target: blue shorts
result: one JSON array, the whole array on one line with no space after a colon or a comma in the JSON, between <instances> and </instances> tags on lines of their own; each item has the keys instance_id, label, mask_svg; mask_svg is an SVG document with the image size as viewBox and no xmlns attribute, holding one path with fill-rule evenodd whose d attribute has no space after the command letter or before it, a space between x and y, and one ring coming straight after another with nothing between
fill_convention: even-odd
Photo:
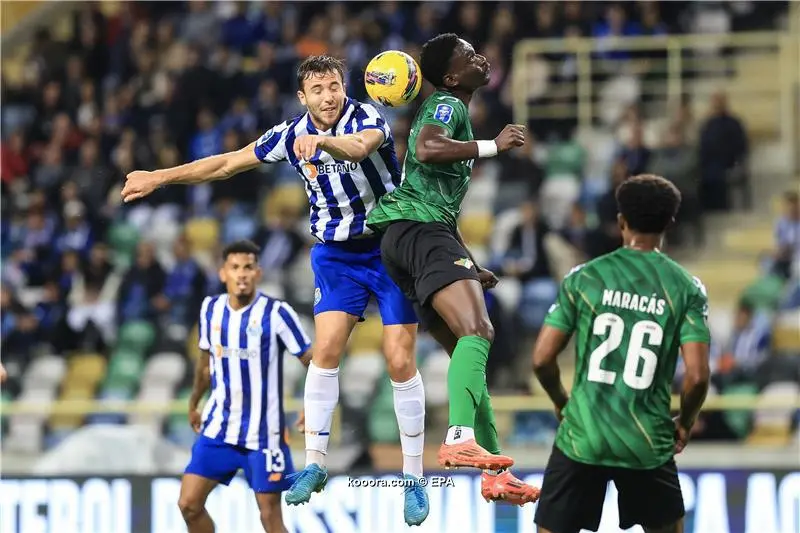
<instances>
[{"instance_id":1,"label":"blue shorts","mask_svg":"<svg viewBox=\"0 0 800 533\"><path fill-rule=\"evenodd\" d=\"M279 450L252 450L229 444L200 435L193 445L191 459L185 471L186 474L193 474L228 485L239 469L243 470L245 478L253 491L257 493L275 493L287 490L290 485L285 478L294 471L290 448L283 441Z\"/></svg>"},{"instance_id":2,"label":"blue shorts","mask_svg":"<svg viewBox=\"0 0 800 533\"><path fill-rule=\"evenodd\" d=\"M316 244L311 251L311 263L315 278L314 315L329 311L341 311L357 317L362 320L371 296L375 297L384 325L414 324L418 322L413 306L389 275L381 261L379 238L368 238L342 242L333 242Z\"/></svg>"}]
</instances>

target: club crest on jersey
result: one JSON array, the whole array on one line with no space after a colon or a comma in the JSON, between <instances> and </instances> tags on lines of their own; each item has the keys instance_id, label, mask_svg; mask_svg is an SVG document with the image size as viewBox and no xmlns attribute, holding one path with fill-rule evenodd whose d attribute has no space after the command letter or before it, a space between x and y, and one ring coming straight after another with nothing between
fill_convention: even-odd
<instances>
[{"instance_id":1,"label":"club crest on jersey","mask_svg":"<svg viewBox=\"0 0 800 533\"><path fill-rule=\"evenodd\" d=\"M316 289L315 287L314 298L314 305L316 305L320 303L322 297L321 292L321 290L318 286Z\"/></svg>"},{"instance_id":2,"label":"club crest on jersey","mask_svg":"<svg viewBox=\"0 0 800 533\"><path fill-rule=\"evenodd\" d=\"M455 261L454 262L455 265L461 266L468 269L473 269L471 268L475 265L474 264L469 258L462 258Z\"/></svg>"},{"instance_id":3,"label":"club crest on jersey","mask_svg":"<svg viewBox=\"0 0 800 533\"><path fill-rule=\"evenodd\" d=\"M453 107L447 104L438 104L434 113L434 118L437 120L446 124L450 122L453 112Z\"/></svg>"},{"instance_id":4,"label":"club crest on jersey","mask_svg":"<svg viewBox=\"0 0 800 533\"><path fill-rule=\"evenodd\" d=\"M252 322L246 330L248 336L256 337L260 336L263 332L261 325L257 322Z\"/></svg>"}]
</instances>

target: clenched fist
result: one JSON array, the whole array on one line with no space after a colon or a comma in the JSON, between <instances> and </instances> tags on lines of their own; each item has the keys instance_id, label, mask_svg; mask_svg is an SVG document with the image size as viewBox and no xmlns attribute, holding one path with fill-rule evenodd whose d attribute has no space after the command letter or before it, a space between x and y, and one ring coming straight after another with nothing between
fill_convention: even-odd
<instances>
[{"instance_id":1,"label":"clenched fist","mask_svg":"<svg viewBox=\"0 0 800 533\"><path fill-rule=\"evenodd\" d=\"M325 137L318 135L304 135L296 138L293 147L294 153L297 158L301 160L310 161L314 156L324 141Z\"/></svg>"},{"instance_id":2,"label":"clenched fist","mask_svg":"<svg viewBox=\"0 0 800 533\"><path fill-rule=\"evenodd\" d=\"M125 184L121 193L123 201L127 203L147 196L156 190L161 184L160 178L157 171L152 172L148 171L133 171L127 175Z\"/></svg>"},{"instance_id":3,"label":"clenched fist","mask_svg":"<svg viewBox=\"0 0 800 533\"><path fill-rule=\"evenodd\" d=\"M495 139L495 142L498 148L498 152L504 152L516 147L524 146L525 140L525 133L526 127L522 125L510 124L505 126L505 127Z\"/></svg>"}]
</instances>

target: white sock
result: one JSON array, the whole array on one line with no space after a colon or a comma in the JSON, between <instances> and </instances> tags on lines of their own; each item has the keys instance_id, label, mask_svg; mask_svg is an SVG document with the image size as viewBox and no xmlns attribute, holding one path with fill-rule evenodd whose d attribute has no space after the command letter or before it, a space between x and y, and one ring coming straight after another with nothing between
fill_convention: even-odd
<instances>
[{"instance_id":1,"label":"white sock","mask_svg":"<svg viewBox=\"0 0 800 533\"><path fill-rule=\"evenodd\" d=\"M338 368L330 369L323 369L315 366L313 362L309 365L305 383L304 398L305 424L306 465L314 463L325 467L325 460L334 410L338 402L339 393Z\"/></svg>"},{"instance_id":2,"label":"white sock","mask_svg":"<svg viewBox=\"0 0 800 533\"><path fill-rule=\"evenodd\" d=\"M423 473L424 430L425 426L425 393L421 375L418 371L415 376L403 383L391 381L393 389L394 408L398 422L403 458L403 473L421 477Z\"/></svg>"},{"instance_id":3,"label":"white sock","mask_svg":"<svg viewBox=\"0 0 800 533\"><path fill-rule=\"evenodd\" d=\"M445 442L446 445L459 444L474 439L474 429L464 426L451 426L448 430Z\"/></svg>"}]
</instances>

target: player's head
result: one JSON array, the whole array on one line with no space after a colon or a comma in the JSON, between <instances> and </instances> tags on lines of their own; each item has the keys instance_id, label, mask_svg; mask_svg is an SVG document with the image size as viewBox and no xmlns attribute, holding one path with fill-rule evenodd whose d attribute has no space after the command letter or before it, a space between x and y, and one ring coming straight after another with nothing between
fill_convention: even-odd
<instances>
[{"instance_id":1,"label":"player's head","mask_svg":"<svg viewBox=\"0 0 800 533\"><path fill-rule=\"evenodd\" d=\"M298 91L297 95L302 105L307 108L315 122L327 129L335 124L342 112L346 99L344 79L344 64L340 60L328 55L307 57L300 65L297 72Z\"/></svg>"},{"instance_id":2,"label":"player's head","mask_svg":"<svg viewBox=\"0 0 800 533\"><path fill-rule=\"evenodd\" d=\"M447 33L436 36L423 45L420 57L420 66L424 78L437 89L454 90L459 89L470 93L487 84L489 80L490 65L484 56L477 54L471 44L452 33Z\"/></svg>"},{"instance_id":3,"label":"player's head","mask_svg":"<svg viewBox=\"0 0 800 533\"><path fill-rule=\"evenodd\" d=\"M242 240L227 245L222 252L223 264L219 272L220 281L225 284L227 294L240 300L249 300L255 293L257 283L261 276L261 270L258 264L258 258L260 251L259 247L250 241Z\"/></svg>"},{"instance_id":4,"label":"player's head","mask_svg":"<svg viewBox=\"0 0 800 533\"><path fill-rule=\"evenodd\" d=\"M629 243L633 234L658 236L662 235L674 220L680 206L681 200L680 192L670 181L655 175L646 174L631 177L622 182L616 190L616 199L619 213L618 218L624 242Z\"/></svg>"}]
</instances>

